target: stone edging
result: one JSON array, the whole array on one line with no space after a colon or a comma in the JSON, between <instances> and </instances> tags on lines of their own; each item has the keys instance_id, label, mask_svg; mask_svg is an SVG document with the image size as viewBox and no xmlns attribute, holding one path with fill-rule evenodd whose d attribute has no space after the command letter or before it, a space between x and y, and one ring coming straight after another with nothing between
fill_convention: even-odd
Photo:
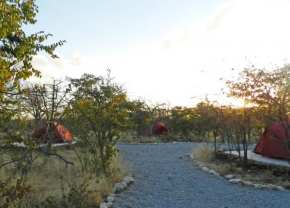
<instances>
[{"instance_id":1,"label":"stone edging","mask_svg":"<svg viewBox=\"0 0 290 208\"><path fill-rule=\"evenodd\" d=\"M117 195L116 194L124 190L131 184L135 181L134 180L132 176L128 176L124 177L122 182L118 183L115 184L112 190L112 194L111 194L107 197L106 202L101 203L99 207L102 208L109 208L113 206L113 202L114 202Z\"/></svg>"},{"instance_id":2,"label":"stone edging","mask_svg":"<svg viewBox=\"0 0 290 208\"><path fill-rule=\"evenodd\" d=\"M256 188L263 189L263 188L267 189L276 190L286 190L285 188L281 186L277 186L272 184L255 184L249 181L245 181L240 179L235 179L235 176L231 174L224 176L225 180L226 178L230 183L244 185ZM201 169L206 172L208 172L216 176L221 177L220 175L213 170L211 170L207 167L203 165L204 164L198 161L194 161L195 165L199 167ZM187 155L192 158L193 160L193 156L191 155Z\"/></svg>"}]
</instances>

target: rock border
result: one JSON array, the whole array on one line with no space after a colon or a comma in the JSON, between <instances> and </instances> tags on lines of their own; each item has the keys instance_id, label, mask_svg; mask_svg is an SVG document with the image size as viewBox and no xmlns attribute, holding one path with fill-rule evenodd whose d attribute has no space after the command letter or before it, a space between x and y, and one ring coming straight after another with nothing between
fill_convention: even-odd
<instances>
[{"instance_id":1,"label":"rock border","mask_svg":"<svg viewBox=\"0 0 290 208\"><path fill-rule=\"evenodd\" d=\"M129 185L133 183L134 181L133 177L131 175L127 175L129 176L124 177L122 182L114 184L114 186L112 190L112 194L109 195L105 201L100 204L99 208L108 208L112 207L115 200L116 200L117 194L117 193L121 192L126 189L127 189Z\"/></svg>"},{"instance_id":2,"label":"rock border","mask_svg":"<svg viewBox=\"0 0 290 208\"><path fill-rule=\"evenodd\" d=\"M242 180L240 179L236 179L234 175L233 174L229 174L224 177L224 178L230 182L230 183L242 185L248 186L260 189L263 189L278 190L282 191L287 190L284 187L271 184L255 184L249 181ZM194 160L194 164L202 170L206 172L208 172L216 176L221 177L220 175L213 170L211 170L202 163ZM191 156L189 157L193 159L193 157Z\"/></svg>"}]
</instances>

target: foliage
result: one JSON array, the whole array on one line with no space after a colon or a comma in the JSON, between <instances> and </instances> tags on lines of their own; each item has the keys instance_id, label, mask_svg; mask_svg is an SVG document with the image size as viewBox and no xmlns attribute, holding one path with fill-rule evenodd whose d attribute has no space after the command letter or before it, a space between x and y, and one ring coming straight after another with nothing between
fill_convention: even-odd
<instances>
[{"instance_id":1,"label":"foliage","mask_svg":"<svg viewBox=\"0 0 290 208\"><path fill-rule=\"evenodd\" d=\"M40 76L40 72L34 69L31 63L33 56L37 54L40 51L45 51L53 58L58 58L53 52L57 47L63 45L64 41L57 42L51 45L43 45L43 41L47 39L52 34L44 34L44 32L39 32L34 34L26 35L21 26L36 23L36 14L38 10L34 0L9 0L7 1L1 1L0 6L0 69L0 98L3 102L4 94L10 92L6 85L12 81L13 81L13 88L20 90L19 80L28 78L33 75Z\"/></svg>"},{"instance_id":2,"label":"foliage","mask_svg":"<svg viewBox=\"0 0 290 208\"><path fill-rule=\"evenodd\" d=\"M29 192L31 187L30 186L24 187L22 185L22 181L18 179L15 185L11 184L12 182L12 178L8 178L8 179L6 182L6 184L2 183L0 183L0 195L1 195L0 199L2 198L2 200L0 200L0 205L1 207L6 208L10 207L10 205L11 203L15 205L17 201L21 201L24 196L26 192Z\"/></svg>"},{"instance_id":3,"label":"foliage","mask_svg":"<svg viewBox=\"0 0 290 208\"><path fill-rule=\"evenodd\" d=\"M151 119L150 111L148 111L148 106L145 101L137 100L130 102L131 105L129 114L130 118L130 119L135 125L136 136L139 137L141 137L144 133L146 128L149 126Z\"/></svg>"},{"instance_id":4,"label":"foliage","mask_svg":"<svg viewBox=\"0 0 290 208\"><path fill-rule=\"evenodd\" d=\"M17 180L16 186L10 185L9 180L1 181L1 190L2 196L6 197L7 204L2 206L9 206L17 200L21 199L24 193L25 188L26 174L35 158L31 153L38 150L33 142L26 135L22 135L24 121L19 116L16 120L15 115L19 109L20 105L15 96L22 92L21 85L21 81L25 80L33 75L40 76L40 72L33 68L31 63L34 55L41 51L48 53L53 59L58 57L52 52L59 46L63 45L64 41L60 41L50 45L44 45L43 42L52 34L46 34L42 31L34 34L28 35L22 30L23 25L36 24L36 14L38 10L34 0L6 0L0 2L0 122L0 142L1 154L7 153L10 157L8 161L1 159L0 164L0 169L8 165L13 165L21 172L21 179ZM22 127L14 131L10 128L12 123L17 123L22 125ZM15 146L15 142L23 142L27 146L23 148Z\"/></svg>"},{"instance_id":5,"label":"foliage","mask_svg":"<svg viewBox=\"0 0 290 208\"><path fill-rule=\"evenodd\" d=\"M93 167L92 171L98 173L100 170L99 164L105 173L111 160L116 154L118 150L114 147L122 131L126 131L129 126L129 113L127 109L127 101L126 94L121 87L113 83L112 83L109 72L107 78L101 77L96 77L85 73L80 79L70 79L71 83L74 88L74 99L71 108L67 108L68 117L73 125L74 133L80 140L79 142L82 143L83 151L87 151L87 157L83 159L83 167L85 171L89 167Z\"/></svg>"},{"instance_id":6,"label":"foliage","mask_svg":"<svg viewBox=\"0 0 290 208\"><path fill-rule=\"evenodd\" d=\"M180 106L176 106L170 109L170 118L167 125L170 130L171 128L171 133L175 136L179 134L187 138L193 130L193 123L195 118L196 120L196 113L194 108L188 108Z\"/></svg>"},{"instance_id":7,"label":"foliage","mask_svg":"<svg viewBox=\"0 0 290 208\"><path fill-rule=\"evenodd\" d=\"M38 8L34 0L9 0L0 2L0 121L1 119L0 126L1 133L7 129L7 124L12 119L15 114L16 110L19 105L18 99L13 98L22 91L20 84L20 81L28 78L33 75L40 76L40 72L34 69L31 62L33 58L39 51L43 51L49 54L53 59L58 57L52 52L59 46L63 45L64 41L60 41L51 45L44 45L43 42L52 34L44 34L44 32L39 32L34 34L28 35L22 29L23 25L34 24L36 23L36 13L38 12Z\"/></svg>"},{"instance_id":8,"label":"foliage","mask_svg":"<svg viewBox=\"0 0 290 208\"><path fill-rule=\"evenodd\" d=\"M281 121L287 118L290 110L290 65L285 65L284 67L275 69L270 71L267 71L263 69L257 69L253 67L246 68L241 72L239 77L237 81L228 81L226 82L230 91L229 96L244 99L248 103L258 107L260 110L262 115L264 115L262 119L267 125L276 122Z\"/></svg>"}]
</instances>

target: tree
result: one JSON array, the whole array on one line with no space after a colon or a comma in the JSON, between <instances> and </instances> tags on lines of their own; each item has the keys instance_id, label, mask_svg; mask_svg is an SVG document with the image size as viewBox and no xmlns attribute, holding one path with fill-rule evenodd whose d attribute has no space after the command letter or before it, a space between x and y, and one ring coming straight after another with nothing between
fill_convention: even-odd
<instances>
[{"instance_id":1,"label":"tree","mask_svg":"<svg viewBox=\"0 0 290 208\"><path fill-rule=\"evenodd\" d=\"M57 47L63 45L64 41L60 41L51 45L42 45L43 41L47 39L52 34L46 34L42 31L34 34L26 35L21 26L36 23L36 13L38 12L38 8L35 3L35 0L8 0L0 2L0 99L3 101L5 94L9 92L9 88L7 88L7 84L12 81L13 85L13 88L20 90L19 80L28 78L33 75L40 76L40 72L33 68L31 62L34 56L40 51L45 51L53 58L58 58L53 52Z\"/></svg>"},{"instance_id":2,"label":"tree","mask_svg":"<svg viewBox=\"0 0 290 208\"><path fill-rule=\"evenodd\" d=\"M227 86L230 90L229 96L232 97L243 99L248 103L253 105L258 106L264 121L267 125L276 122L281 121L287 118L290 110L290 65L286 65L281 68L277 68L271 71L269 71L262 69L257 69L253 67L246 68L240 73L237 81L226 81Z\"/></svg>"},{"instance_id":3,"label":"tree","mask_svg":"<svg viewBox=\"0 0 290 208\"><path fill-rule=\"evenodd\" d=\"M179 135L183 135L186 139L193 130L193 121L196 116L195 113L195 109L193 108L189 108L178 106L176 106L170 109L170 118L168 124L169 129L170 129L174 136Z\"/></svg>"},{"instance_id":4,"label":"tree","mask_svg":"<svg viewBox=\"0 0 290 208\"><path fill-rule=\"evenodd\" d=\"M54 124L56 121L58 126L60 120L64 117L65 113L65 109L69 106L73 98L69 95L71 91L71 86L69 83L68 85L62 80L52 80L52 82L41 85L33 85L30 83L26 83L31 86L33 86L22 93L19 102L21 106L17 110L25 116L29 116L34 118L34 130L36 127L43 126L45 129L45 134L44 134L41 142L48 141L47 147L50 148L50 144L52 143L52 139L51 135L53 135L55 131L56 126Z\"/></svg>"},{"instance_id":5,"label":"tree","mask_svg":"<svg viewBox=\"0 0 290 208\"><path fill-rule=\"evenodd\" d=\"M21 93L21 95L17 97L20 105L19 109L21 114L26 115L33 118L35 127L40 125L40 123L47 123L61 119L64 115L64 110L66 106L70 104L71 98L70 100L69 94L71 90L71 85L66 83L62 80L55 80L55 79L51 82L40 85L38 84L33 84L29 82L24 83L26 87L25 92Z\"/></svg>"},{"instance_id":6,"label":"tree","mask_svg":"<svg viewBox=\"0 0 290 208\"><path fill-rule=\"evenodd\" d=\"M143 135L146 128L148 127L151 120L151 115L149 109L148 111L148 106L145 101L140 100L136 100L131 102L131 110L130 117L131 121L135 124L136 134L137 137L139 137Z\"/></svg>"},{"instance_id":7,"label":"tree","mask_svg":"<svg viewBox=\"0 0 290 208\"><path fill-rule=\"evenodd\" d=\"M108 72L108 77L96 77L93 75L85 74L79 79L70 79L71 83L74 88L74 99L70 108L67 109L68 117L71 121L71 125L74 125L73 132L80 140L78 143L82 144L83 150L87 156L83 160L83 168L85 171L88 166L94 167L91 170L99 174L100 166L103 172L107 172L108 167L112 158L116 155L117 150L114 146L122 131L126 131L129 127L129 114L127 108L127 101L126 94L119 85L112 83L112 80Z\"/></svg>"},{"instance_id":8,"label":"tree","mask_svg":"<svg viewBox=\"0 0 290 208\"><path fill-rule=\"evenodd\" d=\"M21 177L17 181L16 186L9 183L9 179L2 181L0 177L0 206L8 207L12 204L16 207L15 201L23 197L25 190L25 184L27 173L33 162L39 154L33 154L36 152L48 155L52 154L38 147L30 140L24 138L16 132L7 132L8 126L16 111L18 101L12 98L15 94L19 94L22 90L20 86L20 81L28 78L33 75L40 76L40 72L33 68L32 63L33 56L42 51L47 52L53 59L58 57L52 52L59 46L63 45L64 41L60 41L50 45L43 45L43 41L49 38L50 34L45 34L42 31L34 34L28 35L22 30L23 25L36 24L36 14L38 10L34 0L4 0L0 2L0 133L0 147L1 151L0 164L0 169L7 165L13 165L17 168L21 167ZM16 142L24 142L26 146L20 147L13 144ZM11 155L9 161L3 159L5 154ZM1 199L3 199L4 204L1 204Z\"/></svg>"},{"instance_id":9,"label":"tree","mask_svg":"<svg viewBox=\"0 0 290 208\"><path fill-rule=\"evenodd\" d=\"M23 25L34 24L36 23L36 13L38 12L38 8L34 0L9 0L0 2L0 120L5 122L0 124L0 130L2 131L6 128L5 124L11 119L15 112L14 106L18 103L10 97L21 92L20 81L28 78L33 75L40 76L40 72L34 69L31 62L34 56L40 51L46 51L53 59L58 57L52 52L59 46L63 45L64 41L60 41L50 45L43 45L43 41L47 39L52 34L45 34L42 31L34 34L28 35L22 30Z\"/></svg>"}]
</instances>

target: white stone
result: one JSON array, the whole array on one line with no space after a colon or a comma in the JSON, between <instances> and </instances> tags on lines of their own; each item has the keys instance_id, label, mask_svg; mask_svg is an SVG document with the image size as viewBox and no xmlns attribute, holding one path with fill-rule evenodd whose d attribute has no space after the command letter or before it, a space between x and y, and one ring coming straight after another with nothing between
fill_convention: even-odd
<instances>
[{"instance_id":1,"label":"white stone","mask_svg":"<svg viewBox=\"0 0 290 208\"><path fill-rule=\"evenodd\" d=\"M242 184L249 186L254 186L254 184L248 181L242 181L241 180Z\"/></svg>"},{"instance_id":2,"label":"white stone","mask_svg":"<svg viewBox=\"0 0 290 208\"><path fill-rule=\"evenodd\" d=\"M134 182L134 179L130 176L126 176L123 180L126 184L127 186Z\"/></svg>"},{"instance_id":3,"label":"white stone","mask_svg":"<svg viewBox=\"0 0 290 208\"><path fill-rule=\"evenodd\" d=\"M198 165L200 168L205 167L202 163Z\"/></svg>"},{"instance_id":4,"label":"white stone","mask_svg":"<svg viewBox=\"0 0 290 208\"><path fill-rule=\"evenodd\" d=\"M285 188L281 186L277 186L277 189L283 191L281 190L285 190Z\"/></svg>"},{"instance_id":5,"label":"white stone","mask_svg":"<svg viewBox=\"0 0 290 208\"><path fill-rule=\"evenodd\" d=\"M265 188L272 189L276 189L276 186L271 184L269 184L265 186L267 187Z\"/></svg>"},{"instance_id":6,"label":"white stone","mask_svg":"<svg viewBox=\"0 0 290 208\"><path fill-rule=\"evenodd\" d=\"M266 188L266 185L260 184L254 184L254 187L257 188Z\"/></svg>"},{"instance_id":7,"label":"white stone","mask_svg":"<svg viewBox=\"0 0 290 208\"><path fill-rule=\"evenodd\" d=\"M243 169L239 167L235 169L237 170L236 171L240 173L244 172L243 171Z\"/></svg>"},{"instance_id":8,"label":"white stone","mask_svg":"<svg viewBox=\"0 0 290 208\"><path fill-rule=\"evenodd\" d=\"M126 187L127 189L127 186L125 182L121 182L123 183L117 183L115 184L113 189L113 193L117 193L123 191Z\"/></svg>"},{"instance_id":9,"label":"white stone","mask_svg":"<svg viewBox=\"0 0 290 208\"><path fill-rule=\"evenodd\" d=\"M231 175L226 175L225 178L229 179L233 179L234 177L234 175L233 175L229 174Z\"/></svg>"},{"instance_id":10,"label":"white stone","mask_svg":"<svg viewBox=\"0 0 290 208\"><path fill-rule=\"evenodd\" d=\"M209 170L209 168L208 168L204 166L203 165L202 170L208 172Z\"/></svg>"},{"instance_id":11,"label":"white stone","mask_svg":"<svg viewBox=\"0 0 290 208\"><path fill-rule=\"evenodd\" d=\"M219 174L213 170L211 170L208 172L214 175L219 176Z\"/></svg>"},{"instance_id":12,"label":"white stone","mask_svg":"<svg viewBox=\"0 0 290 208\"><path fill-rule=\"evenodd\" d=\"M231 179L228 181L235 184L239 184L241 181L241 179Z\"/></svg>"},{"instance_id":13,"label":"white stone","mask_svg":"<svg viewBox=\"0 0 290 208\"><path fill-rule=\"evenodd\" d=\"M107 198L107 202L114 202L115 201L115 197L113 196L108 196Z\"/></svg>"},{"instance_id":14,"label":"white stone","mask_svg":"<svg viewBox=\"0 0 290 208\"><path fill-rule=\"evenodd\" d=\"M107 202L109 203L106 203L107 208L109 208L113 206L113 203L111 202Z\"/></svg>"},{"instance_id":15,"label":"white stone","mask_svg":"<svg viewBox=\"0 0 290 208\"><path fill-rule=\"evenodd\" d=\"M272 184L268 184L266 187L266 188L274 190L286 190L281 186L277 186Z\"/></svg>"},{"instance_id":16,"label":"white stone","mask_svg":"<svg viewBox=\"0 0 290 208\"><path fill-rule=\"evenodd\" d=\"M100 204L99 208L108 208L107 205L108 204L104 202Z\"/></svg>"},{"instance_id":17,"label":"white stone","mask_svg":"<svg viewBox=\"0 0 290 208\"><path fill-rule=\"evenodd\" d=\"M204 166L203 163L199 162L200 161L195 161L195 164L200 167L203 167Z\"/></svg>"}]
</instances>

